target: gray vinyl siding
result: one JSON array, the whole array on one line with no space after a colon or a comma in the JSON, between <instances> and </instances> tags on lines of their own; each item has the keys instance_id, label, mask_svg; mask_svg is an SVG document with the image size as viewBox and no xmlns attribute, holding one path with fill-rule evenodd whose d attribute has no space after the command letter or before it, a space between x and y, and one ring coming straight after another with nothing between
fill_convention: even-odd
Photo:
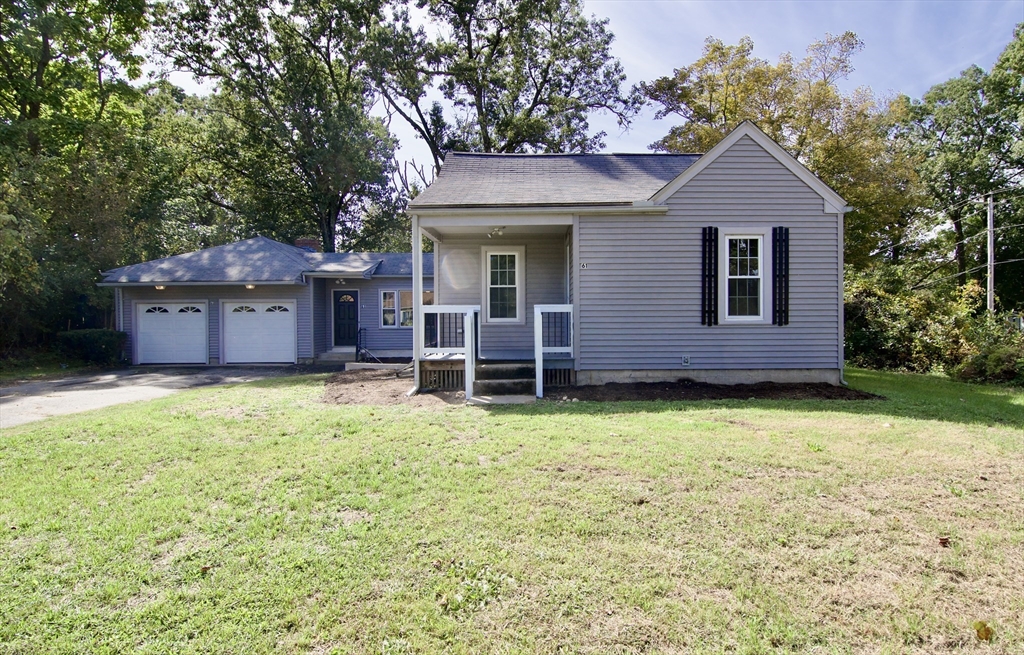
<instances>
[{"instance_id":1,"label":"gray vinyl siding","mask_svg":"<svg viewBox=\"0 0 1024 655\"><path fill-rule=\"evenodd\" d=\"M401 351L411 357L412 353L412 327L385 328L381 326L380 299L381 291L412 291L412 278L400 277L380 277L369 279L346 279L344 285L340 285L333 279L326 280L325 289L320 295L324 303L323 325L326 337L324 350L317 353L329 350L333 347L333 291L358 291L359 315L359 325L365 340L363 346L372 353L383 351ZM425 276L423 283L425 292L433 290L433 280Z\"/></svg>"},{"instance_id":2,"label":"gray vinyl siding","mask_svg":"<svg viewBox=\"0 0 1024 655\"><path fill-rule=\"evenodd\" d=\"M533 323L533 308L535 304L561 304L567 301L565 289L565 234L529 236L509 235L490 239L484 238L447 239L437 246L436 258L441 300L444 305L482 305L483 264L481 257L481 247L525 247L526 276L525 281L525 324L487 324L481 315L480 347L482 356L498 358L532 358L534 346Z\"/></svg>"},{"instance_id":3,"label":"gray vinyl siding","mask_svg":"<svg viewBox=\"0 0 1024 655\"><path fill-rule=\"evenodd\" d=\"M823 199L749 137L744 137L668 199L669 211L665 216L581 217L579 228L579 262L588 268L573 272L579 276L578 368L585 370L679 369L683 355L691 357L690 369L728 369L841 368L840 282L840 224L837 215L824 213ZM720 227L785 226L790 228L790 323L787 327L768 324L701 326L701 227L711 225ZM770 257L770 240L765 240L763 257ZM765 312L770 314L770 296L765 295ZM765 291L770 290L770 280L764 280Z\"/></svg>"},{"instance_id":4,"label":"gray vinyl siding","mask_svg":"<svg viewBox=\"0 0 1024 655\"><path fill-rule=\"evenodd\" d=\"M308 285L259 285L250 291L239 285L191 286L169 286L162 291L151 287L123 287L123 328L129 335L129 347L134 359L136 355L133 342L135 325L132 313L135 302L157 302L208 301L208 335L210 363L220 363L220 301L252 300L257 301L282 300L295 302L297 332L296 339L298 359L312 358L312 311Z\"/></svg>"},{"instance_id":5,"label":"gray vinyl siding","mask_svg":"<svg viewBox=\"0 0 1024 655\"><path fill-rule=\"evenodd\" d=\"M313 326L313 356L319 355L329 349L329 342L327 309L330 305L324 301L326 292L326 280L322 278L312 278L313 306L312 310Z\"/></svg>"}]
</instances>

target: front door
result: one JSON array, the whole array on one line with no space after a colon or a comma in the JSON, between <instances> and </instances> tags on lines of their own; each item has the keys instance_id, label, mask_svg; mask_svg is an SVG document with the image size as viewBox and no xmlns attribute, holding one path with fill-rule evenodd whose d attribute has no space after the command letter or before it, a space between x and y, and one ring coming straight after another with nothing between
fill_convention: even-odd
<instances>
[{"instance_id":1,"label":"front door","mask_svg":"<svg viewBox=\"0 0 1024 655\"><path fill-rule=\"evenodd\" d=\"M356 346L358 330L358 291L335 290L333 294L334 315L334 346Z\"/></svg>"}]
</instances>

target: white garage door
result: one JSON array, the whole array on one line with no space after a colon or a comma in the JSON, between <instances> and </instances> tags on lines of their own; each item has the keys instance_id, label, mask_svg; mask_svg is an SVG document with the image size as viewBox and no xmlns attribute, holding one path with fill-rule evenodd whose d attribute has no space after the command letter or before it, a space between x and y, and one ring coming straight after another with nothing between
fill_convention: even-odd
<instances>
[{"instance_id":1,"label":"white garage door","mask_svg":"<svg viewBox=\"0 0 1024 655\"><path fill-rule=\"evenodd\" d=\"M208 360L207 335L207 303L153 303L136 305L138 320L138 355L140 364L206 364Z\"/></svg>"},{"instance_id":2,"label":"white garage door","mask_svg":"<svg viewBox=\"0 0 1024 655\"><path fill-rule=\"evenodd\" d=\"M296 334L295 305L293 301L274 301L270 302L232 302L224 304L224 329L225 363L294 363L296 359Z\"/></svg>"}]
</instances>

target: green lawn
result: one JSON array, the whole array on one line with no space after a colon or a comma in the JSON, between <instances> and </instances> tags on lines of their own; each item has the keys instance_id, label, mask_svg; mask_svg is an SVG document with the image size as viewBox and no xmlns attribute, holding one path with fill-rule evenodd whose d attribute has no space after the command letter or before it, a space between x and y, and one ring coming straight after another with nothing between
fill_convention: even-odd
<instances>
[{"instance_id":1,"label":"green lawn","mask_svg":"<svg viewBox=\"0 0 1024 655\"><path fill-rule=\"evenodd\" d=\"M885 395L889 400L812 402L555 403L493 408L336 407L322 405L323 376L295 377L210 389L5 430L0 437L0 653L43 653L420 653L945 652L1024 653L1024 393L962 384L931 377L851 371L851 386ZM971 624L983 619L995 630L991 644L980 643Z\"/></svg>"}]
</instances>

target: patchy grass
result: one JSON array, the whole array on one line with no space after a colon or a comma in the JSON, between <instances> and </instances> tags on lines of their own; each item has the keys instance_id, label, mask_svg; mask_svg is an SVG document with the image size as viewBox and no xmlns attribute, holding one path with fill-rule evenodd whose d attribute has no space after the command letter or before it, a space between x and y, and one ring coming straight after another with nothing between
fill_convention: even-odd
<instances>
[{"instance_id":1,"label":"patchy grass","mask_svg":"<svg viewBox=\"0 0 1024 655\"><path fill-rule=\"evenodd\" d=\"M888 397L883 401L726 401L679 403L539 403L533 406L420 408L323 405L323 376L279 378L246 385L189 391L169 398L4 430L0 443L0 652L573 653L955 652L1020 653L1024 642L1024 394L1006 389L965 385L936 378L854 371L851 385Z\"/></svg>"}]
</instances>

